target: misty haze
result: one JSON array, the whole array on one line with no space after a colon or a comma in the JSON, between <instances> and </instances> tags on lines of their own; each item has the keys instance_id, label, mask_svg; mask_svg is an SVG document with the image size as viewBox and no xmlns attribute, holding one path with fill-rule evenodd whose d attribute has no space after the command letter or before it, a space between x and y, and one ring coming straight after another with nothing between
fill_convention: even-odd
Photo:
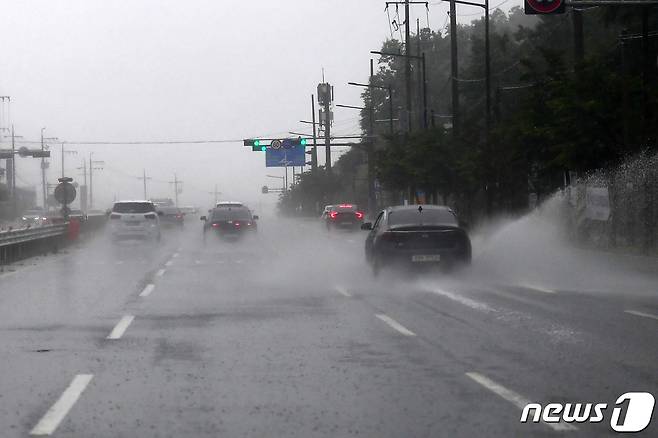
<instances>
[{"instance_id":1,"label":"misty haze","mask_svg":"<svg viewBox=\"0 0 658 438\"><path fill-rule=\"evenodd\" d=\"M654 401L658 393L658 74L658 0L527 0L469 1L297 0L240 2L151 0L28 0L5 4L0 19L0 411L0 437L462 437L658 435Z\"/></svg>"}]
</instances>

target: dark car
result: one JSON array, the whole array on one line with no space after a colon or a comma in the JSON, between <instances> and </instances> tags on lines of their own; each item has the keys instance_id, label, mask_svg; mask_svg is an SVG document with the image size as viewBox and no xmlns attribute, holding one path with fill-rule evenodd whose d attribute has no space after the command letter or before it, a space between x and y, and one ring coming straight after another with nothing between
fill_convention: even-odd
<instances>
[{"instance_id":1,"label":"dark car","mask_svg":"<svg viewBox=\"0 0 658 438\"><path fill-rule=\"evenodd\" d=\"M375 275L385 266L420 267L442 267L448 270L461 265L469 264L471 260L471 246L470 239L465 229L461 226L455 213L449 207L428 205L392 206L380 212L373 224L369 222L362 225L362 229L371 230L365 242L365 253Z\"/></svg>"},{"instance_id":2,"label":"dark car","mask_svg":"<svg viewBox=\"0 0 658 438\"><path fill-rule=\"evenodd\" d=\"M364 217L364 213L358 209L357 205L349 204L341 204L337 205L333 205L323 214L327 229L330 230L338 228L351 229L358 229L363 222Z\"/></svg>"},{"instance_id":3,"label":"dark car","mask_svg":"<svg viewBox=\"0 0 658 438\"><path fill-rule=\"evenodd\" d=\"M184 221L185 213L180 209L174 206L158 206L157 210L160 216L160 223L162 227L174 226L183 227Z\"/></svg>"},{"instance_id":4,"label":"dark car","mask_svg":"<svg viewBox=\"0 0 658 438\"><path fill-rule=\"evenodd\" d=\"M204 223L204 233L212 232L221 237L238 237L250 232L255 232L257 229L257 222L258 216L252 214L250 210L246 207L219 207L214 209L210 212L208 217L204 216L200 218Z\"/></svg>"}]
</instances>

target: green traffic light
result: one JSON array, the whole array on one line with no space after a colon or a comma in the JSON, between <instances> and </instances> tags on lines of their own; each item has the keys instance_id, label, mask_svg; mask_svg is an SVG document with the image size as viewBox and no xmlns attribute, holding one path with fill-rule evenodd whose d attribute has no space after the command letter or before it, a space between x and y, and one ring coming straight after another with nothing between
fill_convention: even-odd
<instances>
[{"instance_id":1,"label":"green traffic light","mask_svg":"<svg viewBox=\"0 0 658 438\"><path fill-rule=\"evenodd\" d=\"M305 146L307 144L307 140L305 139L301 139L300 141L300 145Z\"/></svg>"},{"instance_id":2,"label":"green traffic light","mask_svg":"<svg viewBox=\"0 0 658 438\"><path fill-rule=\"evenodd\" d=\"M265 152L267 150L267 146L262 146L261 149L261 151Z\"/></svg>"},{"instance_id":3,"label":"green traffic light","mask_svg":"<svg viewBox=\"0 0 658 438\"><path fill-rule=\"evenodd\" d=\"M259 145L260 147L260 141L258 140L254 140L254 146L258 147Z\"/></svg>"}]
</instances>

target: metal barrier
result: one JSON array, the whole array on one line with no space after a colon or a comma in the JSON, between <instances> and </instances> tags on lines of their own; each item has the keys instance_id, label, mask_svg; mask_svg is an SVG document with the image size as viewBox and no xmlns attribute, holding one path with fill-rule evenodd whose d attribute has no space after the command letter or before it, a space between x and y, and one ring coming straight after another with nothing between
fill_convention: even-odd
<instances>
[{"instance_id":1,"label":"metal barrier","mask_svg":"<svg viewBox=\"0 0 658 438\"><path fill-rule=\"evenodd\" d=\"M8 264L18 260L38 254L44 254L50 251L56 252L65 240L68 224L63 222L63 224L49 225L19 229L10 231L0 232L0 265Z\"/></svg>"},{"instance_id":2,"label":"metal barrier","mask_svg":"<svg viewBox=\"0 0 658 438\"><path fill-rule=\"evenodd\" d=\"M91 215L86 217L80 223L77 233L72 233L69 222L61 222L55 224L23 228L0 232L0 272L4 265L33 256L50 252L57 252L59 248L77 239L79 233L93 233L102 228L107 222L107 215Z\"/></svg>"}]
</instances>

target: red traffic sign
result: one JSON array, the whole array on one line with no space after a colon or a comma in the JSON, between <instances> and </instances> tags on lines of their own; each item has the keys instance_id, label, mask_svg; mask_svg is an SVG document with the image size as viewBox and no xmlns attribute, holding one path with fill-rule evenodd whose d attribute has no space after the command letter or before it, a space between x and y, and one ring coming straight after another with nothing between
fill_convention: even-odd
<instances>
[{"instance_id":1,"label":"red traffic sign","mask_svg":"<svg viewBox=\"0 0 658 438\"><path fill-rule=\"evenodd\" d=\"M533 14L561 14L565 12L565 0L525 0L524 5L525 13L526 15Z\"/></svg>"}]
</instances>

